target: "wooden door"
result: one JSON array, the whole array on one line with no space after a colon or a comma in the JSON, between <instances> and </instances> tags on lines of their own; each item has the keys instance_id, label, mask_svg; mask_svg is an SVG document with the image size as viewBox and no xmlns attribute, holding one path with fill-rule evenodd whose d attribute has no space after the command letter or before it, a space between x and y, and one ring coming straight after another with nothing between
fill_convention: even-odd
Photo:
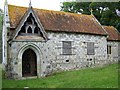
<instances>
[{"instance_id":1,"label":"wooden door","mask_svg":"<svg viewBox=\"0 0 120 90\"><path fill-rule=\"evenodd\" d=\"M23 53L22 58L22 73L23 77L32 76L36 76L37 74L37 57L35 53L32 49L28 49Z\"/></svg>"}]
</instances>

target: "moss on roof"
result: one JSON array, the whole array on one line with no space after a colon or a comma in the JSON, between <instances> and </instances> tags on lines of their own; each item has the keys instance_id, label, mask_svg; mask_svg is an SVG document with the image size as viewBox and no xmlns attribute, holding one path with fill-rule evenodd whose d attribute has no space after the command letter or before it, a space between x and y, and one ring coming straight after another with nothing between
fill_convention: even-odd
<instances>
[{"instance_id":1,"label":"moss on roof","mask_svg":"<svg viewBox=\"0 0 120 90\"><path fill-rule=\"evenodd\" d=\"M112 26L103 26L107 32L108 34L108 40L113 41L120 41L120 33L116 30L117 29Z\"/></svg>"},{"instance_id":2,"label":"moss on roof","mask_svg":"<svg viewBox=\"0 0 120 90\"><path fill-rule=\"evenodd\" d=\"M82 33L93 34L106 35L106 33L103 29L101 25L97 22L96 18L91 15L77 14L65 12L59 11L46 10L33 8L34 11L38 17L43 26L45 30L50 31L61 32L59 31L68 32L77 32ZM23 7L11 5L8 5L9 10L10 22L11 28L16 28L20 22L25 13L28 9L27 7Z\"/></svg>"}]
</instances>

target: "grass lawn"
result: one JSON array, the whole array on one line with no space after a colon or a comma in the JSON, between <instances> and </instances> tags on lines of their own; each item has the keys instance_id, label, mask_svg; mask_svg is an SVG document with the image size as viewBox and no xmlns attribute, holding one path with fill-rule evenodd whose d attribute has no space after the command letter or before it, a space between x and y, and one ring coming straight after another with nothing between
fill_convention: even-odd
<instances>
[{"instance_id":1,"label":"grass lawn","mask_svg":"<svg viewBox=\"0 0 120 90\"><path fill-rule=\"evenodd\" d=\"M22 88L27 86L31 88L118 88L118 64L111 64L113 65L109 65L101 68L91 68L79 70L73 71L60 72L55 74L54 75L43 78L35 79L19 80L11 80L3 79L2 86L4 88Z\"/></svg>"},{"instance_id":2,"label":"grass lawn","mask_svg":"<svg viewBox=\"0 0 120 90\"><path fill-rule=\"evenodd\" d=\"M0 63L0 90L1 90L2 86L2 65Z\"/></svg>"}]
</instances>

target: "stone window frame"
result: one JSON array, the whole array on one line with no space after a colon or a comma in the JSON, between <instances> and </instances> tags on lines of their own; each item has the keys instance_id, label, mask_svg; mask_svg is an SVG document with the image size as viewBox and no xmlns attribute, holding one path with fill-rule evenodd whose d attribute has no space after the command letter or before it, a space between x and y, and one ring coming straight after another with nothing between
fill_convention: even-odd
<instances>
[{"instance_id":1,"label":"stone window frame","mask_svg":"<svg viewBox=\"0 0 120 90\"><path fill-rule=\"evenodd\" d=\"M87 42L87 55L95 55L95 43L93 42Z\"/></svg>"},{"instance_id":2,"label":"stone window frame","mask_svg":"<svg viewBox=\"0 0 120 90\"><path fill-rule=\"evenodd\" d=\"M72 41L62 41L62 55L72 55Z\"/></svg>"},{"instance_id":3,"label":"stone window frame","mask_svg":"<svg viewBox=\"0 0 120 90\"><path fill-rule=\"evenodd\" d=\"M112 46L108 45L107 46L107 54L111 54L112 52Z\"/></svg>"}]
</instances>

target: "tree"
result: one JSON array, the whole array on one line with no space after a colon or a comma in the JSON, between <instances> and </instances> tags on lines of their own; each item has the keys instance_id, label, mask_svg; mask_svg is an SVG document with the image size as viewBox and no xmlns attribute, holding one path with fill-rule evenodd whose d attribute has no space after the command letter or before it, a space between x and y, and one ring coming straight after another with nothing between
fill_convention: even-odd
<instances>
[{"instance_id":1,"label":"tree","mask_svg":"<svg viewBox=\"0 0 120 90\"><path fill-rule=\"evenodd\" d=\"M3 12L3 11L0 7L0 16L2 16Z\"/></svg>"},{"instance_id":2,"label":"tree","mask_svg":"<svg viewBox=\"0 0 120 90\"><path fill-rule=\"evenodd\" d=\"M63 5L61 7L61 11L69 12L76 13L89 14L90 14L89 7L89 6L91 2L64 2L62 3Z\"/></svg>"},{"instance_id":3,"label":"tree","mask_svg":"<svg viewBox=\"0 0 120 90\"><path fill-rule=\"evenodd\" d=\"M2 63L2 25L3 17L2 13L3 13L2 9L0 9L0 63Z\"/></svg>"},{"instance_id":4,"label":"tree","mask_svg":"<svg viewBox=\"0 0 120 90\"><path fill-rule=\"evenodd\" d=\"M117 28L120 33L120 12L119 13L120 9L120 1L118 2L63 2L62 7L61 5L61 10L67 12L78 13L85 14L89 14L93 13L93 14L98 20L102 25L113 26Z\"/></svg>"}]
</instances>

